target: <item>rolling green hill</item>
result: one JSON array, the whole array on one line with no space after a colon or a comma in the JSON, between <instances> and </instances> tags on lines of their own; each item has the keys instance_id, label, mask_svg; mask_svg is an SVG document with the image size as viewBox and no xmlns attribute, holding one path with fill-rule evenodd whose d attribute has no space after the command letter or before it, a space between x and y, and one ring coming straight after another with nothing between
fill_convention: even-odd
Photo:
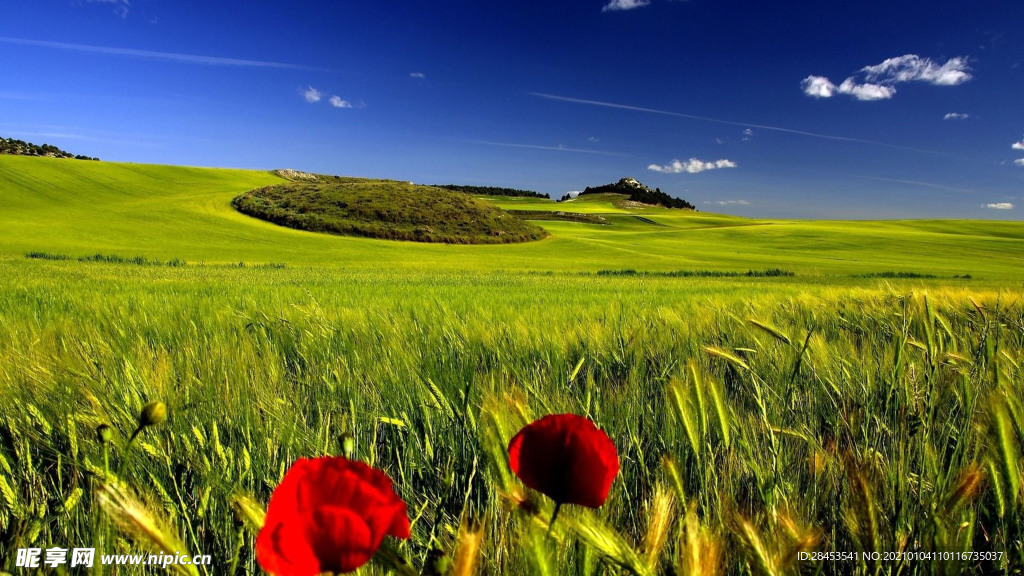
<instances>
[{"instance_id":1,"label":"rolling green hill","mask_svg":"<svg viewBox=\"0 0 1024 576\"><path fill-rule=\"evenodd\" d=\"M542 239L547 235L540 227L516 217L488 202L476 199L462 192L434 186L421 186L399 181L320 176L313 180L303 180L259 188L238 196L231 202L240 212L281 225L301 230L384 239L459 244L496 244L522 242Z\"/></svg>"},{"instance_id":2,"label":"rolling green hill","mask_svg":"<svg viewBox=\"0 0 1024 576\"><path fill-rule=\"evenodd\" d=\"M622 269L667 271L705 269L713 270L786 269L802 275L859 275L886 272L909 272L946 277L965 275L992 280L1020 279L1024 261L1024 224L1011 222L929 221L808 221L760 220L653 207L623 207L620 195L595 194L560 203L532 198L488 198L499 207L517 210L557 210L603 215L607 225L554 221L540 223L552 235L545 240L523 244L456 246L331 236L285 228L241 214L231 207L232 198L251 189L285 182L271 172L91 162L0 155L0 256L17 258L34 251L79 256L100 253L194 262L273 262L352 267L375 267L385 263L391 267L474 270L596 271Z\"/></svg>"}]
</instances>

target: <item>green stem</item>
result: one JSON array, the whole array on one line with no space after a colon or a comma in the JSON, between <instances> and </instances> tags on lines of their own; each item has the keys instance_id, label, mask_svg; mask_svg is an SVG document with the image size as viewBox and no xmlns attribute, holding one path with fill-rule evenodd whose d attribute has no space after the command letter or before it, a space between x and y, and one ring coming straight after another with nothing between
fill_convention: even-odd
<instances>
[{"instance_id":1,"label":"green stem","mask_svg":"<svg viewBox=\"0 0 1024 576\"><path fill-rule=\"evenodd\" d=\"M228 574L232 576L236 573L240 555L240 551L244 543L244 525L238 529L237 540L230 570Z\"/></svg>"},{"instance_id":2,"label":"green stem","mask_svg":"<svg viewBox=\"0 0 1024 576\"><path fill-rule=\"evenodd\" d=\"M100 511L95 509L96 518L95 545L98 550L101 559L105 552L106 536L106 524L104 514ZM110 475L109 470L109 448L107 442L103 442L102 446L104 462L104 473L103 482L109 482ZM104 568L102 562L98 562L95 567L95 575L102 576Z\"/></svg>"},{"instance_id":3,"label":"green stem","mask_svg":"<svg viewBox=\"0 0 1024 576\"><path fill-rule=\"evenodd\" d=\"M122 458L117 471L117 478L120 479L122 475L125 466L131 453L131 448L134 441L144 428L143 426L138 426L130 437L128 442L126 445L122 454Z\"/></svg>"},{"instance_id":4,"label":"green stem","mask_svg":"<svg viewBox=\"0 0 1024 576\"><path fill-rule=\"evenodd\" d=\"M562 504L563 503L557 502L556 503L549 525L548 531L546 537L550 537L556 520L561 508Z\"/></svg>"}]
</instances>

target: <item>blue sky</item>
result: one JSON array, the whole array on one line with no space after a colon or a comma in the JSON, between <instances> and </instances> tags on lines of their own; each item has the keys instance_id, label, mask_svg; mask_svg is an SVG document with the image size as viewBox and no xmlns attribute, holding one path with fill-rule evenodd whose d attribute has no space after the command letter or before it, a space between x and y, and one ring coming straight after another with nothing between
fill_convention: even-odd
<instances>
[{"instance_id":1,"label":"blue sky","mask_svg":"<svg viewBox=\"0 0 1024 576\"><path fill-rule=\"evenodd\" d=\"M1024 6L1019 0L946 3L900 0L848 2L740 2L724 0L605 0L493 2L315 1L270 3L180 0L41 0L6 3L0 23L0 136L55 144L70 151L116 161L271 169L285 167L327 173L441 183L496 185L532 189L556 195L629 176L694 203L701 210L763 217L842 218L954 217L1024 219Z\"/></svg>"}]
</instances>

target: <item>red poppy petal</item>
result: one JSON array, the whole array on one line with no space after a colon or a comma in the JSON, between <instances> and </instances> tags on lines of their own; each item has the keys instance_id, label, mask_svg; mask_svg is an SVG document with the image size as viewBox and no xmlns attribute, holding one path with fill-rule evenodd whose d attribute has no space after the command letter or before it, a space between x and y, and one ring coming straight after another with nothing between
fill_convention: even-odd
<instances>
[{"instance_id":1,"label":"red poppy petal","mask_svg":"<svg viewBox=\"0 0 1024 576\"><path fill-rule=\"evenodd\" d=\"M572 414L557 414L544 417L524 427L509 443L510 466L526 485L545 494L559 503L573 503L597 508L604 503L619 469L618 458L610 438L587 418Z\"/></svg>"},{"instance_id":2,"label":"red poppy petal","mask_svg":"<svg viewBox=\"0 0 1024 576\"><path fill-rule=\"evenodd\" d=\"M405 539L409 539L409 524L406 507L403 502L399 501L394 503L378 506L371 512L363 516L370 527L378 547L385 534Z\"/></svg>"},{"instance_id":3,"label":"red poppy petal","mask_svg":"<svg viewBox=\"0 0 1024 576\"><path fill-rule=\"evenodd\" d=\"M567 462L565 435L558 420L550 417L545 417L524 428L513 440L513 444L518 450L518 466L513 468L524 484L549 496L557 502L567 502L568 492L566 483L567 475L564 467Z\"/></svg>"},{"instance_id":4,"label":"red poppy petal","mask_svg":"<svg viewBox=\"0 0 1024 576\"><path fill-rule=\"evenodd\" d=\"M365 520L350 510L334 506L324 506L317 509L314 514L316 529L313 533L313 548L320 561L320 570L334 572L350 572L367 563L380 544L380 539L375 539L370 527Z\"/></svg>"},{"instance_id":5,"label":"red poppy petal","mask_svg":"<svg viewBox=\"0 0 1024 576\"><path fill-rule=\"evenodd\" d=\"M519 475L522 442L523 436L523 429L512 438L508 447L509 461L510 467L515 474Z\"/></svg>"},{"instance_id":6,"label":"red poppy petal","mask_svg":"<svg viewBox=\"0 0 1024 576\"><path fill-rule=\"evenodd\" d=\"M291 525L277 524L265 524L257 536L256 547L257 560L264 571L275 576L312 576L322 573L319 561L308 541L305 526L300 522L296 522Z\"/></svg>"},{"instance_id":7,"label":"red poppy petal","mask_svg":"<svg viewBox=\"0 0 1024 576\"><path fill-rule=\"evenodd\" d=\"M365 518L370 518L370 524L375 535L382 534L389 534L399 538L408 539L410 535L410 529L406 504L394 491L392 482L381 470L366 467L366 481L360 484L354 497L358 503L357 508L362 507Z\"/></svg>"},{"instance_id":8,"label":"red poppy petal","mask_svg":"<svg viewBox=\"0 0 1024 576\"><path fill-rule=\"evenodd\" d=\"M258 536L258 559L266 571L279 576L290 574L318 574L323 571L346 572L356 569L369 560L387 534L409 538L409 524L406 505L394 491L391 481L386 474L363 463L339 457L297 459L271 497L264 530Z\"/></svg>"},{"instance_id":9,"label":"red poppy petal","mask_svg":"<svg viewBox=\"0 0 1024 576\"><path fill-rule=\"evenodd\" d=\"M392 522L388 529L387 534L400 539L409 539L411 535L410 531L411 529L408 517L407 507L404 502L400 502L400 506L396 506Z\"/></svg>"},{"instance_id":10,"label":"red poppy petal","mask_svg":"<svg viewBox=\"0 0 1024 576\"><path fill-rule=\"evenodd\" d=\"M316 464L308 459L299 459L289 469L273 493L268 508L268 521L276 511L292 511L309 508L301 500L300 493L305 483L305 479Z\"/></svg>"},{"instance_id":11,"label":"red poppy petal","mask_svg":"<svg viewBox=\"0 0 1024 576\"><path fill-rule=\"evenodd\" d=\"M618 460L611 442L604 433L595 428L592 432L580 433L575 434L572 440L572 448L568 476L572 479L571 502L593 508L600 507L606 500L614 479L618 472Z\"/></svg>"}]
</instances>

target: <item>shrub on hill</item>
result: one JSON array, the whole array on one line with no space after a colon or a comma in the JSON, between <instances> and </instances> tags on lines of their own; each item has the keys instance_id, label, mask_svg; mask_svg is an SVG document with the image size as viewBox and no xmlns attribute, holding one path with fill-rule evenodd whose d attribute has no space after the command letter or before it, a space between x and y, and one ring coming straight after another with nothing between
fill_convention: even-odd
<instances>
[{"instance_id":1,"label":"shrub on hill","mask_svg":"<svg viewBox=\"0 0 1024 576\"><path fill-rule=\"evenodd\" d=\"M695 206L683 199L670 196L657 188L653 190L631 178L624 178L615 183L594 187L586 187L580 195L608 193L624 194L629 196L630 201L646 204L663 206L669 208L696 210ZM563 200L569 199L567 195Z\"/></svg>"},{"instance_id":2,"label":"shrub on hill","mask_svg":"<svg viewBox=\"0 0 1024 576\"><path fill-rule=\"evenodd\" d=\"M62 150L55 146L47 144L38 145L20 140L4 138L0 137L0 154L19 155L52 157L57 158L71 158L85 160L99 160L99 159L81 155L74 155L68 152Z\"/></svg>"},{"instance_id":3,"label":"shrub on hill","mask_svg":"<svg viewBox=\"0 0 1024 576\"><path fill-rule=\"evenodd\" d=\"M550 199L550 194L542 194L534 191L500 187L475 186L447 184L445 185L436 185L436 187L454 191L462 192L477 195L520 197L530 197L546 199Z\"/></svg>"},{"instance_id":4,"label":"shrub on hill","mask_svg":"<svg viewBox=\"0 0 1024 576\"><path fill-rule=\"evenodd\" d=\"M548 235L543 229L490 204L462 193L431 186L422 186L397 181L334 177L320 177L314 181L297 181L252 190L235 198L232 203L240 212L284 226L309 231L397 240L467 244L513 243L541 239Z\"/></svg>"}]
</instances>

